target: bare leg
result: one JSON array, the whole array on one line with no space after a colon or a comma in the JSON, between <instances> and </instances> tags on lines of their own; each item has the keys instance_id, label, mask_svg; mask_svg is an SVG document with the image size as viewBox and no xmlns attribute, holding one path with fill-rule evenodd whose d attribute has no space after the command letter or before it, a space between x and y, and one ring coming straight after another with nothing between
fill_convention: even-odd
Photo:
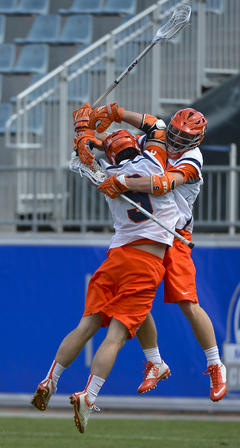
<instances>
[{"instance_id":1,"label":"bare leg","mask_svg":"<svg viewBox=\"0 0 240 448\"><path fill-rule=\"evenodd\" d=\"M87 341L98 331L101 326L101 313L83 317L76 328L66 336L60 345L56 355L55 360L60 364L66 368L75 360L80 353Z\"/></svg>"},{"instance_id":2,"label":"bare leg","mask_svg":"<svg viewBox=\"0 0 240 448\"><path fill-rule=\"evenodd\" d=\"M91 374L95 375L103 379L106 379L112 368L115 362L118 353L125 343L129 334L127 327L122 323L116 319L112 318L106 337L100 346L95 355L92 362L91 369Z\"/></svg>"},{"instance_id":3,"label":"bare leg","mask_svg":"<svg viewBox=\"0 0 240 448\"><path fill-rule=\"evenodd\" d=\"M156 327L155 322L151 314L152 313L148 313L146 318L138 330L136 334L138 340L143 350L150 349L158 346L157 341L157 331Z\"/></svg>"},{"instance_id":4,"label":"bare leg","mask_svg":"<svg viewBox=\"0 0 240 448\"><path fill-rule=\"evenodd\" d=\"M202 309L198 303L187 301L177 302L182 311L189 321L192 327L192 329L196 339L204 351L217 345L213 325L209 317L206 312Z\"/></svg>"}]
</instances>

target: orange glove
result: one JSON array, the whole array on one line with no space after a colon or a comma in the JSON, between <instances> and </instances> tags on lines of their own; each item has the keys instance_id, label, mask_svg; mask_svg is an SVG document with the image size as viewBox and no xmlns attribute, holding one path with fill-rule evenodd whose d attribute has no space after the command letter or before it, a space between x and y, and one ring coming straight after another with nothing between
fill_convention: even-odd
<instances>
[{"instance_id":1,"label":"orange glove","mask_svg":"<svg viewBox=\"0 0 240 448\"><path fill-rule=\"evenodd\" d=\"M95 157L87 147L88 144L91 147L95 146L100 147L102 146L102 141L99 140L95 138L95 133L91 130L86 128L86 130L77 133L74 139L74 149L82 162L88 165L91 165Z\"/></svg>"},{"instance_id":2,"label":"orange glove","mask_svg":"<svg viewBox=\"0 0 240 448\"><path fill-rule=\"evenodd\" d=\"M92 109L90 103L84 103L86 104L82 107L78 109L73 112L73 119L74 123L75 131L77 131L81 128L89 128L89 117L92 111Z\"/></svg>"},{"instance_id":3,"label":"orange glove","mask_svg":"<svg viewBox=\"0 0 240 448\"><path fill-rule=\"evenodd\" d=\"M117 173L107 179L100 185L98 186L98 190L101 191L108 196L113 199L117 197L119 193L120 194L124 192L129 190L129 189L126 185L125 181L125 177L123 174L117 177Z\"/></svg>"},{"instance_id":4,"label":"orange glove","mask_svg":"<svg viewBox=\"0 0 240 448\"><path fill-rule=\"evenodd\" d=\"M174 190L177 186L177 184L175 176L171 173L166 171L163 176L153 175L151 177L151 193L154 195L164 195Z\"/></svg>"},{"instance_id":5,"label":"orange glove","mask_svg":"<svg viewBox=\"0 0 240 448\"><path fill-rule=\"evenodd\" d=\"M91 129L96 129L98 133L101 133L105 131L111 124L113 122L121 123L124 110L123 108L119 107L118 106L116 102L112 103L110 103L105 106L101 107L95 109L91 112L90 117L89 125Z\"/></svg>"},{"instance_id":6,"label":"orange glove","mask_svg":"<svg viewBox=\"0 0 240 448\"><path fill-rule=\"evenodd\" d=\"M144 114L143 117L142 123L140 127L140 128L143 132L147 134L147 141L157 141L160 143L165 144L166 140L166 125L162 119L158 119L155 117L149 114Z\"/></svg>"}]
</instances>

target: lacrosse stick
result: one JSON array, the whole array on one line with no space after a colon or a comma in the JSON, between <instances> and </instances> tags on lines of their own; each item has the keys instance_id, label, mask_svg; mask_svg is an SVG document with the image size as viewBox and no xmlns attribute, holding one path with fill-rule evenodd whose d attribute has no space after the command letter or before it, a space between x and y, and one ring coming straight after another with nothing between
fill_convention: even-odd
<instances>
[{"instance_id":1,"label":"lacrosse stick","mask_svg":"<svg viewBox=\"0 0 240 448\"><path fill-rule=\"evenodd\" d=\"M158 30L152 41L140 54L122 73L92 105L92 109L95 109L122 80L154 46L159 41L167 41L177 36L190 20L191 12L191 8L187 4L176 8L169 20L165 25ZM87 176L90 181L96 185L100 185L106 178L106 175L101 166L94 160L91 165L87 165L81 162L79 157L73 153L73 158L71 159L69 167L71 171ZM174 231L132 200L123 194L119 195L126 201L130 203L133 207L137 209L150 219L151 219L181 241L192 249L195 245Z\"/></svg>"},{"instance_id":2,"label":"lacrosse stick","mask_svg":"<svg viewBox=\"0 0 240 448\"><path fill-rule=\"evenodd\" d=\"M95 159L91 165L87 165L81 162L80 157L76 156L71 159L69 167L71 171L80 174L81 178L84 174L94 185L100 185L107 177L104 171L97 161ZM127 196L123 194L120 194L120 197L127 202L137 209L147 217L152 220L160 226L166 230L185 244L192 249L195 245L191 242L190 242L177 232L173 230L157 218L142 207L137 203L136 203Z\"/></svg>"},{"instance_id":3,"label":"lacrosse stick","mask_svg":"<svg viewBox=\"0 0 240 448\"><path fill-rule=\"evenodd\" d=\"M153 47L159 41L167 41L177 36L181 31L186 26L190 19L191 13L191 7L187 5L183 5L176 8L169 20L165 25L158 30L155 36L152 41L140 54L119 76L96 101L92 104L92 109L95 109L107 96L123 79Z\"/></svg>"}]
</instances>

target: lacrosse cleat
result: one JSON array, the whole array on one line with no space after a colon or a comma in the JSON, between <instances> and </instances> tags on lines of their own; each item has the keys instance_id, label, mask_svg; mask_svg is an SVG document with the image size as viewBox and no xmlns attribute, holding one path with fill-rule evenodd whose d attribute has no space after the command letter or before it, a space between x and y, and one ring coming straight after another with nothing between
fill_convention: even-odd
<instances>
[{"instance_id":1,"label":"lacrosse cleat","mask_svg":"<svg viewBox=\"0 0 240 448\"><path fill-rule=\"evenodd\" d=\"M71 395L70 398L70 402L73 406L75 410L75 414L74 418L76 426L80 433L85 433L88 421L88 420L93 409L97 411L101 411L100 410L94 403L90 404L87 399L87 392L83 391L84 392L77 392Z\"/></svg>"},{"instance_id":2,"label":"lacrosse cleat","mask_svg":"<svg viewBox=\"0 0 240 448\"><path fill-rule=\"evenodd\" d=\"M138 389L138 393L142 394L149 391L157 386L158 381L162 380L166 378L167 379L169 375L171 375L169 367L164 363L164 361L163 360L161 364L153 364L152 362L148 362L147 364L143 361L146 367L143 373L145 373L144 379Z\"/></svg>"},{"instance_id":3,"label":"lacrosse cleat","mask_svg":"<svg viewBox=\"0 0 240 448\"><path fill-rule=\"evenodd\" d=\"M217 402L219 401L226 395L227 391L226 370L226 368L222 363L221 366L215 365L210 365L206 371L205 370L204 375L210 375L210 398L213 402Z\"/></svg>"},{"instance_id":4,"label":"lacrosse cleat","mask_svg":"<svg viewBox=\"0 0 240 448\"><path fill-rule=\"evenodd\" d=\"M54 391L55 393L57 389L53 385L53 380L49 378L47 378L39 384L31 402L31 404L41 411L45 411L49 403L49 401Z\"/></svg>"}]
</instances>

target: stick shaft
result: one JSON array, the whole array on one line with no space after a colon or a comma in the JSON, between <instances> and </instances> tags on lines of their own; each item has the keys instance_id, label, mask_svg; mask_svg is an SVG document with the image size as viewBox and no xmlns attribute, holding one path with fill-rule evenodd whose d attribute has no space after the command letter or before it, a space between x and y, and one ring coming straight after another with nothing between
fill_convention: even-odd
<instances>
[{"instance_id":1,"label":"stick shaft","mask_svg":"<svg viewBox=\"0 0 240 448\"><path fill-rule=\"evenodd\" d=\"M152 48L156 43L157 42L151 42L139 55L119 76L94 103L93 102L92 109L93 109L97 108L102 101L112 92L123 79L124 77L130 73L130 72L138 63Z\"/></svg>"},{"instance_id":2,"label":"stick shaft","mask_svg":"<svg viewBox=\"0 0 240 448\"><path fill-rule=\"evenodd\" d=\"M137 64L153 47L158 41L167 41L178 35L188 22L190 18L191 14L191 8L186 5L176 9L167 23L162 27L158 30L155 36L152 41L137 57L119 76L93 104L91 109L95 109L116 87L122 80ZM182 19L178 23L176 18L177 12L181 9L182 12L184 9L184 15Z\"/></svg>"}]
</instances>

